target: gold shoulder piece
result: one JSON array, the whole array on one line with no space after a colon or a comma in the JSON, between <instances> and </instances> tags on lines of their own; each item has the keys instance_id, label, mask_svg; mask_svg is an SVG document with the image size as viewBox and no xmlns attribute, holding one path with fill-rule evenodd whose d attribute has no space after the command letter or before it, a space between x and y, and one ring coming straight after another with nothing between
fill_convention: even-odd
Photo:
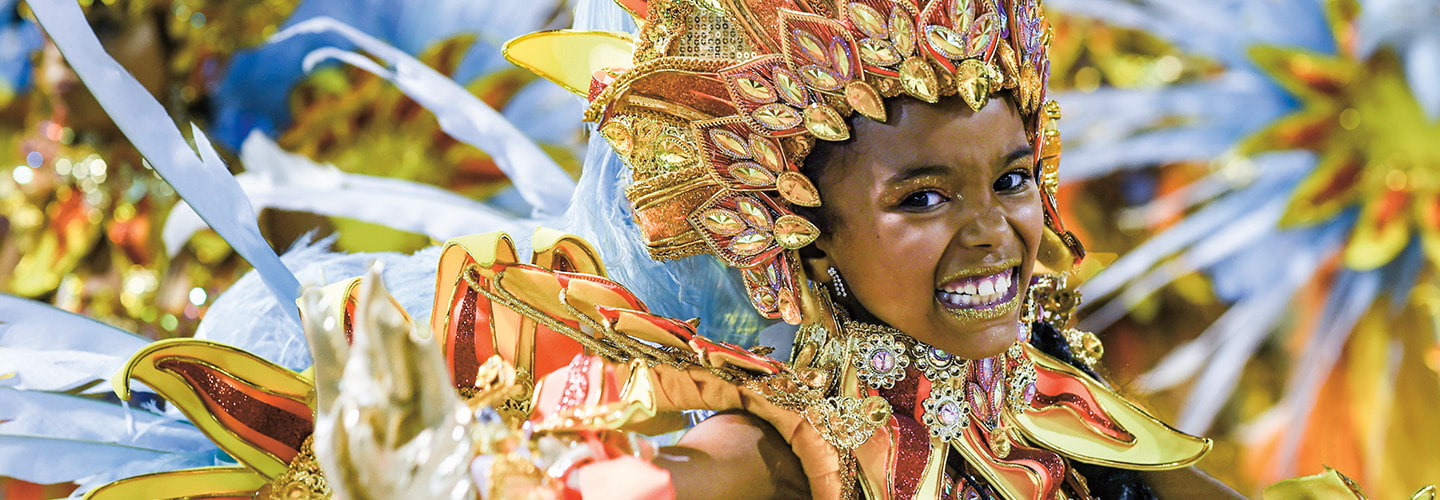
<instances>
[{"instance_id":1,"label":"gold shoulder piece","mask_svg":"<svg viewBox=\"0 0 1440 500\"><path fill-rule=\"evenodd\" d=\"M1192 465L1207 453L1212 445L1211 440L1185 434L1160 421L1133 402L1073 367L1026 344L1026 353L1035 363L1039 376L1035 398L1025 412L1013 415L1018 427L1026 437L1037 444L1077 461L1135 470L1170 470Z\"/></svg>"},{"instance_id":2,"label":"gold shoulder piece","mask_svg":"<svg viewBox=\"0 0 1440 500\"><path fill-rule=\"evenodd\" d=\"M627 68L633 65L634 40L630 35L618 32L600 31L554 30L533 33L521 36L506 43L502 50L504 56L512 62L541 76L582 97L588 97L593 74L599 70L612 67Z\"/></svg>"},{"instance_id":3,"label":"gold shoulder piece","mask_svg":"<svg viewBox=\"0 0 1440 500\"><path fill-rule=\"evenodd\" d=\"M219 498L224 497L251 498L257 490L266 484L268 480L247 467L209 467L147 474L114 481L89 491L83 498L87 500L123 500L147 498Z\"/></svg>"}]
</instances>

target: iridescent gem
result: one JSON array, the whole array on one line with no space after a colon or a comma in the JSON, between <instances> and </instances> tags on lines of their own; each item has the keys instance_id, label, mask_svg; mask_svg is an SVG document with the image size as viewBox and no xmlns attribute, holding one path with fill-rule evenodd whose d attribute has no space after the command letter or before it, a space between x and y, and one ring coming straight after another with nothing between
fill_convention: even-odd
<instances>
[{"instance_id":1,"label":"iridescent gem","mask_svg":"<svg viewBox=\"0 0 1440 500\"><path fill-rule=\"evenodd\" d=\"M750 149L754 154L754 159L773 172L779 172L785 169L784 159L777 145L769 139L758 136L752 136L750 143Z\"/></svg>"},{"instance_id":2,"label":"iridescent gem","mask_svg":"<svg viewBox=\"0 0 1440 500\"><path fill-rule=\"evenodd\" d=\"M798 78L786 68L781 67L775 69L774 76L774 81L781 97L793 105L798 106L802 106L807 102L806 95L802 87Z\"/></svg>"},{"instance_id":3,"label":"iridescent gem","mask_svg":"<svg viewBox=\"0 0 1440 500\"><path fill-rule=\"evenodd\" d=\"M754 227L761 228L770 227L771 221L767 211L756 202L749 199L739 199L737 202L737 207L742 217L750 224Z\"/></svg>"},{"instance_id":4,"label":"iridescent gem","mask_svg":"<svg viewBox=\"0 0 1440 500\"><path fill-rule=\"evenodd\" d=\"M736 213L724 209L714 208L704 212L700 219L703 226L707 229L719 235L727 235L736 234L748 228Z\"/></svg>"},{"instance_id":5,"label":"iridescent gem","mask_svg":"<svg viewBox=\"0 0 1440 500\"><path fill-rule=\"evenodd\" d=\"M957 60L965 57L965 41L962 35L946 27L937 25L930 25L925 28L928 42L930 46L949 59Z\"/></svg>"},{"instance_id":6,"label":"iridescent gem","mask_svg":"<svg viewBox=\"0 0 1440 500\"><path fill-rule=\"evenodd\" d=\"M740 256L751 256L763 252L769 245L771 239L768 235L755 231L750 231L737 236L730 242L730 249Z\"/></svg>"},{"instance_id":7,"label":"iridescent gem","mask_svg":"<svg viewBox=\"0 0 1440 500\"><path fill-rule=\"evenodd\" d=\"M860 57L867 63L876 66L891 66L900 62L901 58L892 45L888 42L881 40L868 38L859 41L859 49Z\"/></svg>"},{"instance_id":8,"label":"iridescent gem","mask_svg":"<svg viewBox=\"0 0 1440 500\"><path fill-rule=\"evenodd\" d=\"M843 141L850 137L849 128L837 111L828 106L816 104L805 109L804 118L806 129L818 138L829 141Z\"/></svg>"},{"instance_id":9,"label":"iridescent gem","mask_svg":"<svg viewBox=\"0 0 1440 500\"><path fill-rule=\"evenodd\" d=\"M814 241L819 235L819 230L814 225L804 218L797 215L789 214L777 219L772 230L776 240L783 247L794 250L802 248Z\"/></svg>"},{"instance_id":10,"label":"iridescent gem","mask_svg":"<svg viewBox=\"0 0 1440 500\"><path fill-rule=\"evenodd\" d=\"M795 297L793 292L787 288L781 288L778 294L777 306L782 319L788 323L799 325L803 319L799 302Z\"/></svg>"},{"instance_id":11,"label":"iridescent gem","mask_svg":"<svg viewBox=\"0 0 1440 500\"><path fill-rule=\"evenodd\" d=\"M774 184L775 178L772 173L756 163L750 162L739 162L731 165L728 170L731 175L746 184L753 186L766 186Z\"/></svg>"},{"instance_id":12,"label":"iridescent gem","mask_svg":"<svg viewBox=\"0 0 1440 500\"><path fill-rule=\"evenodd\" d=\"M871 354L869 361L872 369L878 372L885 373L894 369L896 364L896 357L895 353L885 350L877 350Z\"/></svg>"},{"instance_id":13,"label":"iridescent gem","mask_svg":"<svg viewBox=\"0 0 1440 500\"><path fill-rule=\"evenodd\" d=\"M800 71L802 76L810 86L823 90L834 90L840 87L840 81L834 76L821 67L814 65L809 65L804 67Z\"/></svg>"},{"instance_id":14,"label":"iridescent gem","mask_svg":"<svg viewBox=\"0 0 1440 500\"><path fill-rule=\"evenodd\" d=\"M792 32L792 39L798 48L815 63L828 64L830 61L824 50L823 45L819 38L812 34L799 29L794 29Z\"/></svg>"},{"instance_id":15,"label":"iridescent gem","mask_svg":"<svg viewBox=\"0 0 1440 500\"><path fill-rule=\"evenodd\" d=\"M940 406L937 413L938 419L943 425L953 425L959 422L961 415L960 405L957 402L947 402Z\"/></svg>"},{"instance_id":16,"label":"iridescent gem","mask_svg":"<svg viewBox=\"0 0 1440 500\"><path fill-rule=\"evenodd\" d=\"M737 134L728 130L720 129L710 129L709 134L713 144L715 144L720 151L734 158L750 158L750 153L746 146L744 139Z\"/></svg>"},{"instance_id":17,"label":"iridescent gem","mask_svg":"<svg viewBox=\"0 0 1440 500\"><path fill-rule=\"evenodd\" d=\"M784 200L795 205L810 207L817 207L821 205L821 200L818 192L810 180L798 172L792 171L787 171L780 174L776 181L777 190Z\"/></svg>"},{"instance_id":18,"label":"iridescent gem","mask_svg":"<svg viewBox=\"0 0 1440 500\"><path fill-rule=\"evenodd\" d=\"M852 80L846 87L845 92L846 102L854 109L867 117L880 122L886 121L887 116L883 101L878 91L867 83L861 80Z\"/></svg>"},{"instance_id":19,"label":"iridescent gem","mask_svg":"<svg viewBox=\"0 0 1440 500\"><path fill-rule=\"evenodd\" d=\"M762 126L772 130L786 130L791 129L801 124L803 117L792 108L781 103L771 103L760 107L751 114Z\"/></svg>"},{"instance_id":20,"label":"iridescent gem","mask_svg":"<svg viewBox=\"0 0 1440 500\"><path fill-rule=\"evenodd\" d=\"M849 42L839 37L835 37L832 41L831 48L832 62L841 79L848 80L854 78L853 71L854 67L852 63Z\"/></svg>"},{"instance_id":21,"label":"iridescent gem","mask_svg":"<svg viewBox=\"0 0 1440 500\"><path fill-rule=\"evenodd\" d=\"M934 103L938 101L938 82L933 68L924 60L918 57L912 57L901 64L899 74L902 86L907 94L927 102Z\"/></svg>"},{"instance_id":22,"label":"iridescent gem","mask_svg":"<svg viewBox=\"0 0 1440 500\"><path fill-rule=\"evenodd\" d=\"M885 38L887 34L887 27L884 18L880 13L869 6L858 2L852 2L848 4L850 18L853 24L868 36L876 38Z\"/></svg>"},{"instance_id":23,"label":"iridescent gem","mask_svg":"<svg viewBox=\"0 0 1440 500\"><path fill-rule=\"evenodd\" d=\"M633 151L634 142L633 137L625 123L616 121L611 121L602 128L601 133L618 153L622 156L629 156Z\"/></svg>"},{"instance_id":24,"label":"iridescent gem","mask_svg":"<svg viewBox=\"0 0 1440 500\"><path fill-rule=\"evenodd\" d=\"M915 40L914 31L915 27L914 22L908 11L897 7L891 12L890 19L890 40L902 56L913 53Z\"/></svg>"},{"instance_id":25,"label":"iridescent gem","mask_svg":"<svg viewBox=\"0 0 1440 500\"><path fill-rule=\"evenodd\" d=\"M766 83L757 79L746 77L739 77L735 79L735 85L739 92L742 96L755 102L773 102L777 97L774 90Z\"/></svg>"}]
</instances>

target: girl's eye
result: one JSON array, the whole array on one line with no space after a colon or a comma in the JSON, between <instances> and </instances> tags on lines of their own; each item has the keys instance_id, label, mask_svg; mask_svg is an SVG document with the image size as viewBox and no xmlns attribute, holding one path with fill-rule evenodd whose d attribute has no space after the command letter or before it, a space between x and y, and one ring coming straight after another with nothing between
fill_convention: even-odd
<instances>
[{"instance_id":1,"label":"girl's eye","mask_svg":"<svg viewBox=\"0 0 1440 500\"><path fill-rule=\"evenodd\" d=\"M1005 174L995 181L992 187L997 192L1016 192L1023 188L1031 179L1031 174L1026 170L1015 170Z\"/></svg>"},{"instance_id":2,"label":"girl's eye","mask_svg":"<svg viewBox=\"0 0 1440 500\"><path fill-rule=\"evenodd\" d=\"M940 193L932 190L916 192L909 195L901 201L900 206L902 208L913 210L927 210L948 200Z\"/></svg>"}]
</instances>

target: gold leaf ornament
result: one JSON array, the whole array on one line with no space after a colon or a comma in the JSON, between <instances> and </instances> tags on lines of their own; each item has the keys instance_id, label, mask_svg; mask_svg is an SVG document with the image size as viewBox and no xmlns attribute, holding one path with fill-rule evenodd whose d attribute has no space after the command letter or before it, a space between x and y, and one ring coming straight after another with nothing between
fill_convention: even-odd
<instances>
[{"instance_id":1,"label":"gold leaf ornament","mask_svg":"<svg viewBox=\"0 0 1440 500\"><path fill-rule=\"evenodd\" d=\"M924 59L917 57L912 57L901 63L899 74L903 90L908 94L925 102L934 103L938 102L939 97L938 80L933 68Z\"/></svg>"},{"instance_id":2,"label":"gold leaf ornament","mask_svg":"<svg viewBox=\"0 0 1440 500\"><path fill-rule=\"evenodd\" d=\"M834 142L847 140L851 137L848 125L836 110L828 106L816 104L804 109L804 120L806 129L820 139Z\"/></svg>"},{"instance_id":3,"label":"gold leaf ornament","mask_svg":"<svg viewBox=\"0 0 1440 500\"><path fill-rule=\"evenodd\" d=\"M846 103L866 117L879 122L884 122L888 119L883 100L878 91L872 86L862 80L853 80L847 84L845 91Z\"/></svg>"},{"instance_id":4,"label":"gold leaf ornament","mask_svg":"<svg viewBox=\"0 0 1440 500\"><path fill-rule=\"evenodd\" d=\"M819 235L819 230L814 225L804 218L797 215L789 214L776 219L773 229L774 238L783 248L794 250L802 248L814 241Z\"/></svg>"},{"instance_id":5,"label":"gold leaf ornament","mask_svg":"<svg viewBox=\"0 0 1440 500\"><path fill-rule=\"evenodd\" d=\"M821 207L821 200L818 191L810 180L801 173L793 171L788 171L780 174L776 181L777 188L782 198L791 204L808 207Z\"/></svg>"}]
</instances>

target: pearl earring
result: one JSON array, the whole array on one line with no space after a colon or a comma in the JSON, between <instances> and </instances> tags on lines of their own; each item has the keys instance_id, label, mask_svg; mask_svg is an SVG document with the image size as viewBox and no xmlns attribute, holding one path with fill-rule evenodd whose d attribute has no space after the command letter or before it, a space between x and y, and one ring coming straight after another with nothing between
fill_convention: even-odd
<instances>
[{"instance_id":1,"label":"pearl earring","mask_svg":"<svg viewBox=\"0 0 1440 500\"><path fill-rule=\"evenodd\" d=\"M848 293L837 269L832 266L826 270L832 279L832 283L836 293L840 297L847 297Z\"/></svg>"}]
</instances>

